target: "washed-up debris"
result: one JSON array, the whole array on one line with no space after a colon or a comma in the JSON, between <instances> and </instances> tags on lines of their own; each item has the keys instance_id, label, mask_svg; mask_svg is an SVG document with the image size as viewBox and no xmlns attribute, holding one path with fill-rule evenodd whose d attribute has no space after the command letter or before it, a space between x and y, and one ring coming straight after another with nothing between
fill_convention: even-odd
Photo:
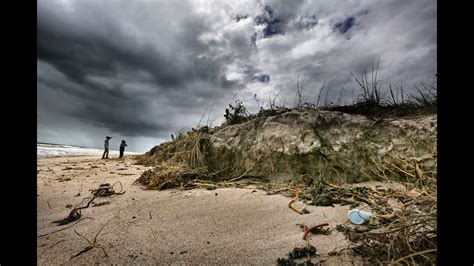
<instances>
[{"instance_id":1,"label":"washed-up debris","mask_svg":"<svg viewBox=\"0 0 474 266\"><path fill-rule=\"evenodd\" d=\"M336 185L330 184L325 184L322 182L317 182L312 186L305 190L305 197L311 200L311 205L322 206L334 206L334 204L346 205L350 204L352 207L356 207L363 203L370 205L380 204L385 205L387 204L386 200L383 196L379 197L371 193L373 191L369 188L365 187L340 187Z\"/></svg>"},{"instance_id":2,"label":"washed-up debris","mask_svg":"<svg viewBox=\"0 0 474 266\"><path fill-rule=\"evenodd\" d=\"M116 192L113 190L113 186L112 187L109 183L101 184L98 189L89 190L93 196L106 197L113 195L121 195L125 193L125 191L122 192L123 188L122 184L119 182L117 182L113 185L117 184L121 185L120 186L120 192Z\"/></svg>"},{"instance_id":3,"label":"washed-up debris","mask_svg":"<svg viewBox=\"0 0 474 266\"><path fill-rule=\"evenodd\" d=\"M103 201L105 202L95 203L93 201L92 206L92 207L96 207L105 205L109 205L111 203L108 201Z\"/></svg>"},{"instance_id":4,"label":"washed-up debris","mask_svg":"<svg viewBox=\"0 0 474 266\"><path fill-rule=\"evenodd\" d=\"M103 184L100 185L98 189L96 189L90 190L93 197L89 200L85 206L77 207L73 208L67 217L63 219L54 221L51 223L55 223L59 226L67 224L77 220L81 217L81 210L89 207L92 202L98 197L106 197L114 195L121 195L125 193L125 191L121 192L123 188L121 183L120 182L116 182L112 187L109 183ZM117 184L119 184L121 188L119 192L114 192L113 187ZM84 200L88 198L84 198Z\"/></svg>"},{"instance_id":5,"label":"washed-up debris","mask_svg":"<svg viewBox=\"0 0 474 266\"><path fill-rule=\"evenodd\" d=\"M197 168L191 169L183 165L168 165L164 164L160 166L146 171L133 183L140 183L144 185L149 189L157 189L159 190L177 187L181 189L191 189L196 187L207 188L215 186L211 180L209 180L209 173L206 168Z\"/></svg>"},{"instance_id":6,"label":"washed-up debris","mask_svg":"<svg viewBox=\"0 0 474 266\"><path fill-rule=\"evenodd\" d=\"M277 261L277 265L281 266L286 265L315 265L309 259L310 257L316 254L316 248L310 244L305 245L307 246L301 247L296 247L291 251L289 252L288 257L289 258L278 258ZM298 259L304 258L302 257L306 257L308 260L302 263L297 261L299 260Z\"/></svg>"},{"instance_id":7,"label":"washed-up debris","mask_svg":"<svg viewBox=\"0 0 474 266\"><path fill-rule=\"evenodd\" d=\"M291 200L288 205L290 209L291 209L296 212L300 214L305 214L310 213L306 208L306 206L305 206L300 210L298 210L291 205L295 202L295 200Z\"/></svg>"},{"instance_id":8,"label":"washed-up debris","mask_svg":"<svg viewBox=\"0 0 474 266\"><path fill-rule=\"evenodd\" d=\"M303 240L307 241L307 236L310 232L314 234L325 234L325 235L329 234L329 228L327 229L320 229L325 226L329 226L329 224L327 223L323 223L310 227L305 226L307 225L303 225L304 234L303 236Z\"/></svg>"},{"instance_id":9,"label":"washed-up debris","mask_svg":"<svg viewBox=\"0 0 474 266\"><path fill-rule=\"evenodd\" d=\"M348 217L351 222L355 224L362 224L368 221L373 215L372 213L357 209L353 209L348 212Z\"/></svg>"},{"instance_id":10,"label":"washed-up debris","mask_svg":"<svg viewBox=\"0 0 474 266\"><path fill-rule=\"evenodd\" d=\"M336 226L336 230L343 232L352 243L351 249L357 253L367 258L370 262L380 264L396 264L403 261L413 264L436 264L437 258L437 223L436 219L437 203L436 197L423 193L413 196L413 197L391 213L384 215L375 215L369 224L363 226L357 225L340 225ZM374 210L380 212L385 208L377 206ZM405 192L402 198L411 197Z\"/></svg>"}]
</instances>

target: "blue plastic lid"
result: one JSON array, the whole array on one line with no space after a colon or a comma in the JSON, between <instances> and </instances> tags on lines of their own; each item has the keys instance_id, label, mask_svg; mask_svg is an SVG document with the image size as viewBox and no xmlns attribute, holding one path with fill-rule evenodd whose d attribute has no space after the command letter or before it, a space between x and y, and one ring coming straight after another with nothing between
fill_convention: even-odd
<instances>
[{"instance_id":1,"label":"blue plastic lid","mask_svg":"<svg viewBox=\"0 0 474 266\"><path fill-rule=\"evenodd\" d=\"M363 215L361 215L360 211L356 209L352 210L351 209L348 213L348 217L351 222L355 224L362 224L367 221L364 219ZM368 216L367 218L369 218Z\"/></svg>"}]
</instances>

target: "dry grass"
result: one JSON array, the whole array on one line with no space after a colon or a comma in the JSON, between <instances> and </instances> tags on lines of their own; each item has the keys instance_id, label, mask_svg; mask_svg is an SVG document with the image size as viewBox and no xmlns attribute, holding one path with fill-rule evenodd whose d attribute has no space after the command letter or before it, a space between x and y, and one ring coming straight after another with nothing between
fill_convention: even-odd
<instances>
[{"instance_id":1,"label":"dry grass","mask_svg":"<svg viewBox=\"0 0 474 266\"><path fill-rule=\"evenodd\" d=\"M394 198L401 202L401 206L393 207L376 201L371 206L375 216L366 228L366 232L361 232L360 228L341 225L338 230L344 232L353 243L351 249L369 259L374 263L392 264L403 263L411 265L426 264L437 264L437 210L436 177L423 174L416 162L414 165L406 163L404 168L390 164L393 168L392 171L397 171L413 181L417 179L414 183L408 183L416 186L410 190L381 195L377 195L385 199Z\"/></svg>"}]
</instances>

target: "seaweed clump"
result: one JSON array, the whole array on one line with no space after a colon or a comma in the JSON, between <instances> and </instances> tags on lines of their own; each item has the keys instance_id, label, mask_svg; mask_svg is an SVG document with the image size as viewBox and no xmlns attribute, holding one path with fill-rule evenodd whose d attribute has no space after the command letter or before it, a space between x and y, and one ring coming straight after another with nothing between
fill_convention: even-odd
<instances>
[{"instance_id":1,"label":"seaweed clump","mask_svg":"<svg viewBox=\"0 0 474 266\"><path fill-rule=\"evenodd\" d=\"M296 247L291 251L289 252L288 257L289 258L278 258L277 261L277 265L281 266L306 265L316 265L309 260L307 260L304 262L298 262L297 260L302 258L306 256L308 258L316 254L316 248L309 244L303 247Z\"/></svg>"}]
</instances>

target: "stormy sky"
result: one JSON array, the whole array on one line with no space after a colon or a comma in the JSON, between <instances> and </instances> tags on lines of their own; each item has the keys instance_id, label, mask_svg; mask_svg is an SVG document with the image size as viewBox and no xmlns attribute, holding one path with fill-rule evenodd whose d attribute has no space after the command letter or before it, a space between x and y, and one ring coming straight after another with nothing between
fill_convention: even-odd
<instances>
[{"instance_id":1,"label":"stormy sky","mask_svg":"<svg viewBox=\"0 0 474 266\"><path fill-rule=\"evenodd\" d=\"M145 152L157 144L170 139L171 134L207 123L216 126L224 121L224 111L228 104L240 98L252 113L268 105L271 98L276 104L291 107L295 103L297 75L304 82L303 99L315 103L322 85L326 81L323 97L329 102L350 103L359 92L350 71L358 74L369 69L380 60L378 78L386 82L403 83L408 91L414 83L430 80L437 72L437 2L432 0L329 0L323 1L303 0L281 1L267 0L228 1L192 0L187 1L153 0L37 0L37 101L38 141L102 148L105 135L113 135L112 148L119 145L121 139L127 140L129 151Z\"/></svg>"}]
</instances>

